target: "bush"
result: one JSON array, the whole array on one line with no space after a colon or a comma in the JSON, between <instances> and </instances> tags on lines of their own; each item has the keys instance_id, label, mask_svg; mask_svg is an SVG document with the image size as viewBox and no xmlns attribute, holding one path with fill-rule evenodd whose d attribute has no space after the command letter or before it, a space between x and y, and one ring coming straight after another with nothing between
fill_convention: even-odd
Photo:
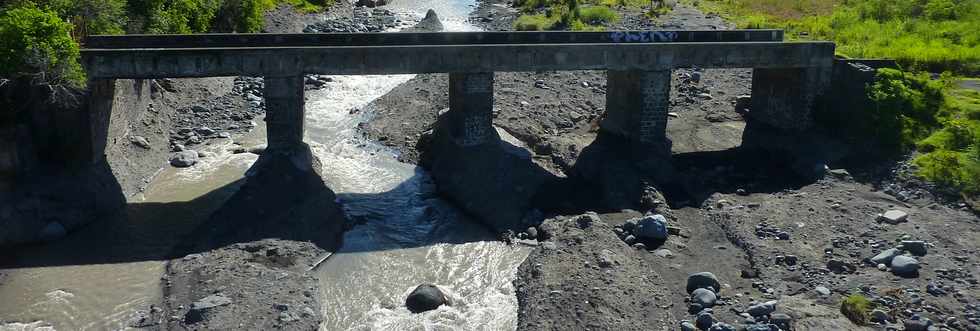
<instances>
[{"instance_id":1,"label":"bush","mask_svg":"<svg viewBox=\"0 0 980 331\"><path fill-rule=\"evenodd\" d=\"M579 9L579 19L586 24L597 25L615 23L619 18L616 12L605 6L590 6Z\"/></svg>"},{"instance_id":2,"label":"bush","mask_svg":"<svg viewBox=\"0 0 980 331\"><path fill-rule=\"evenodd\" d=\"M541 14L529 15L525 14L520 16L515 20L514 25L515 30L522 31L532 31L549 30L556 24L556 20L550 18L545 15Z\"/></svg>"},{"instance_id":3,"label":"bush","mask_svg":"<svg viewBox=\"0 0 980 331\"><path fill-rule=\"evenodd\" d=\"M931 80L927 75L915 75L892 69L880 69L878 73L876 82L868 88L868 95L873 104L873 109L868 110L865 117L859 120L865 125L863 129L882 146L894 152L904 152L917 141L925 137L933 130L939 126L936 116L943 101L943 90L947 83Z\"/></svg>"},{"instance_id":4,"label":"bush","mask_svg":"<svg viewBox=\"0 0 980 331\"><path fill-rule=\"evenodd\" d=\"M47 84L80 86L84 84L85 78L83 70L77 60L79 56L79 45L70 37L71 25L58 17L55 12L42 10L31 4L21 6L4 8L0 15L0 76L11 77L26 75L33 76L36 83Z\"/></svg>"},{"instance_id":5,"label":"bush","mask_svg":"<svg viewBox=\"0 0 980 331\"><path fill-rule=\"evenodd\" d=\"M844 299L841 305L840 312L854 323L860 325L866 325L869 319L869 314L873 304L865 297L859 294L853 294Z\"/></svg>"}]
</instances>

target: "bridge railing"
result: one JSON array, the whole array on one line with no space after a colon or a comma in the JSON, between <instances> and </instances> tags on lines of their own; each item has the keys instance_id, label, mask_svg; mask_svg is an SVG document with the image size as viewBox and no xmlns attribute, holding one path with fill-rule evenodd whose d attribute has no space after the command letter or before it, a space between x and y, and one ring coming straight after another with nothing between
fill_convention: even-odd
<instances>
[{"instance_id":1,"label":"bridge railing","mask_svg":"<svg viewBox=\"0 0 980 331\"><path fill-rule=\"evenodd\" d=\"M709 43L722 42L781 42L785 33L781 30L696 30L692 31L632 31L576 32L555 31L549 32L457 32L351 33L295 34L217 34L90 36L84 40L83 47L89 49L183 48L256 47L305 47L328 46L417 46L512 44L641 43L693 42Z\"/></svg>"}]
</instances>

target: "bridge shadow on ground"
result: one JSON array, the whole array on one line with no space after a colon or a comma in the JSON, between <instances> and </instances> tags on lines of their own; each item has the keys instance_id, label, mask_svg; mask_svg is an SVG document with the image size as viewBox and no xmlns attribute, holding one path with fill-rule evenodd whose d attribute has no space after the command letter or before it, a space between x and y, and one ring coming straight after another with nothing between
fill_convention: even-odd
<instances>
[{"instance_id":1,"label":"bridge shadow on ground","mask_svg":"<svg viewBox=\"0 0 980 331\"><path fill-rule=\"evenodd\" d=\"M123 263L169 260L234 244L271 238L311 242L328 251L335 251L340 247L344 231L358 226L359 236L385 236L386 245L365 245L356 243L344 248L343 252L356 252L410 248L445 243L463 243L496 239L485 225L476 222L436 194L430 177L419 169L415 175L388 191L376 193L335 195L316 173L284 170L293 167L289 161L272 161L260 166L258 161L249 171L262 167L266 170L218 187L189 201L158 203L130 203L120 210L81 228L56 242L15 246L0 252L0 269ZM337 202L342 201L356 209L348 221Z\"/></svg>"}]
</instances>

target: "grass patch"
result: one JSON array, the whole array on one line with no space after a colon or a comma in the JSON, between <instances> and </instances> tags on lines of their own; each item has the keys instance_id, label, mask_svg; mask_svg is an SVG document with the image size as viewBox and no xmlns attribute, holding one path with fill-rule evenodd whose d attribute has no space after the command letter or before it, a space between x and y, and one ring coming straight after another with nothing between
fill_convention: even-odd
<instances>
[{"instance_id":1,"label":"grass patch","mask_svg":"<svg viewBox=\"0 0 980 331\"><path fill-rule=\"evenodd\" d=\"M867 298L860 294L853 294L842 300L840 312L857 325L864 325L868 323L870 312L872 308L872 303Z\"/></svg>"},{"instance_id":2,"label":"grass patch","mask_svg":"<svg viewBox=\"0 0 980 331\"><path fill-rule=\"evenodd\" d=\"M543 14L525 14L517 18L514 23L515 30L522 31L534 31L551 30L553 26L557 23L557 19L554 19Z\"/></svg>"},{"instance_id":3,"label":"grass patch","mask_svg":"<svg viewBox=\"0 0 980 331\"><path fill-rule=\"evenodd\" d=\"M614 23L618 21L619 17L617 13L608 7L604 6L591 6L580 9L579 14L579 20L584 23L590 25L600 25Z\"/></svg>"},{"instance_id":4,"label":"grass patch","mask_svg":"<svg viewBox=\"0 0 980 331\"><path fill-rule=\"evenodd\" d=\"M856 58L894 58L907 70L951 71L958 74L969 75L980 74L980 17L980 1L926 0L893 1L887 0L751 0L733 1L727 0L687 0L706 11L720 14L742 28L776 28L786 30L788 38L806 40L831 40L837 43L840 55Z\"/></svg>"},{"instance_id":5,"label":"grass patch","mask_svg":"<svg viewBox=\"0 0 980 331\"><path fill-rule=\"evenodd\" d=\"M621 0L517 0L514 5L524 12L514 23L514 29L521 31L552 30L594 31L603 30L605 26L619 21L619 15L611 7L615 6ZM624 0L621 2L628 5L638 0Z\"/></svg>"}]
</instances>

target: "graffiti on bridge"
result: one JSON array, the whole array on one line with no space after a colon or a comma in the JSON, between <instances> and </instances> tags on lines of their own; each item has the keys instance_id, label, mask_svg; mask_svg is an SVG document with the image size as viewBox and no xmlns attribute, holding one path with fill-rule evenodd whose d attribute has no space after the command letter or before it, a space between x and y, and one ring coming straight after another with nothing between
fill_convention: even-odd
<instances>
[{"instance_id":1,"label":"graffiti on bridge","mask_svg":"<svg viewBox=\"0 0 980 331\"><path fill-rule=\"evenodd\" d=\"M613 42L635 42L639 43L662 42L672 42L676 41L678 37L678 33L673 31L641 31L637 32L623 31L610 32L610 37Z\"/></svg>"}]
</instances>

